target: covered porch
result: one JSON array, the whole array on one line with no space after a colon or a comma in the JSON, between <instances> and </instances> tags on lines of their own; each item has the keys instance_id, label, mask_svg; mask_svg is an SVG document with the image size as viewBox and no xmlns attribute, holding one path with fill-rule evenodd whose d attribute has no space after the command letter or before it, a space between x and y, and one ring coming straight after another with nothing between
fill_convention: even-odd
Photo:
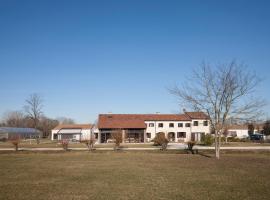
<instances>
[{"instance_id":1,"label":"covered porch","mask_svg":"<svg viewBox=\"0 0 270 200\"><path fill-rule=\"evenodd\" d=\"M145 129L119 129L121 130L122 138L122 143L144 143L145 141L146 136ZM113 138L112 137L112 133L117 130L115 129L101 129L99 133L98 134L98 139L99 143L110 143L114 142Z\"/></svg>"},{"instance_id":2,"label":"covered porch","mask_svg":"<svg viewBox=\"0 0 270 200\"><path fill-rule=\"evenodd\" d=\"M82 136L82 132L81 134L82 129L62 129L58 131L57 135L57 139L60 140L65 140L76 141L80 141Z\"/></svg>"}]
</instances>

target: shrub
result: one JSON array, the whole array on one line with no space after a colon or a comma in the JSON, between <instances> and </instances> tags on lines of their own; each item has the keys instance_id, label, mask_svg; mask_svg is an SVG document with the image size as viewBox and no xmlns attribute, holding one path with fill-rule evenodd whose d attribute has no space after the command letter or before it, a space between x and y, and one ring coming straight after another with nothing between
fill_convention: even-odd
<instances>
[{"instance_id":1,"label":"shrub","mask_svg":"<svg viewBox=\"0 0 270 200\"><path fill-rule=\"evenodd\" d=\"M229 137L228 140L228 142L240 142L241 140L239 138L235 137Z\"/></svg>"},{"instance_id":2,"label":"shrub","mask_svg":"<svg viewBox=\"0 0 270 200\"><path fill-rule=\"evenodd\" d=\"M95 135L92 135L88 138L82 139L80 142L85 144L87 147L89 152L91 149L91 151L94 150L94 145L96 140L94 136Z\"/></svg>"},{"instance_id":3,"label":"shrub","mask_svg":"<svg viewBox=\"0 0 270 200\"><path fill-rule=\"evenodd\" d=\"M167 138L165 137L165 133L157 133L157 134L153 140L155 146L161 146L162 150L166 150L167 148L168 142L169 142Z\"/></svg>"},{"instance_id":4,"label":"shrub","mask_svg":"<svg viewBox=\"0 0 270 200\"><path fill-rule=\"evenodd\" d=\"M116 150L119 149L121 142L122 144L122 138L123 140L122 135L122 130L120 129L116 129L118 130L114 130L111 135L112 135L112 139L114 140L115 145L114 149Z\"/></svg>"},{"instance_id":5,"label":"shrub","mask_svg":"<svg viewBox=\"0 0 270 200\"><path fill-rule=\"evenodd\" d=\"M13 136L9 139L10 141L14 146L15 147L15 151L18 151L18 147L20 142L20 137L18 136Z\"/></svg>"},{"instance_id":6,"label":"shrub","mask_svg":"<svg viewBox=\"0 0 270 200\"><path fill-rule=\"evenodd\" d=\"M62 141L61 139L61 144L64 150L67 151L68 150L69 140L65 139L63 139Z\"/></svg>"},{"instance_id":7,"label":"shrub","mask_svg":"<svg viewBox=\"0 0 270 200\"><path fill-rule=\"evenodd\" d=\"M210 135L212 134L205 134L207 135L203 135L201 139L201 141L204 145L209 146L211 146L214 142L214 138Z\"/></svg>"},{"instance_id":8,"label":"shrub","mask_svg":"<svg viewBox=\"0 0 270 200\"><path fill-rule=\"evenodd\" d=\"M196 143L195 141L188 141L187 143L188 149L187 147L188 151L190 151L193 155L194 153L194 152L193 148Z\"/></svg>"}]
</instances>

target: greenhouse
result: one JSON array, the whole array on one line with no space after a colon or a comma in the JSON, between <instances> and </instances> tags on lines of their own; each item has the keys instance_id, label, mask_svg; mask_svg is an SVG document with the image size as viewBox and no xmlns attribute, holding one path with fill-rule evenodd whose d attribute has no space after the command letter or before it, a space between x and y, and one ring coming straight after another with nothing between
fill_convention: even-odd
<instances>
[{"instance_id":1,"label":"greenhouse","mask_svg":"<svg viewBox=\"0 0 270 200\"><path fill-rule=\"evenodd\" d=\"M24 128L6 127L0 127L0 140L9 139L13 137L18 137L22 139L37 138L39 138L41 136L42 132L34 128Z\"/></svg>"}]
</instances>

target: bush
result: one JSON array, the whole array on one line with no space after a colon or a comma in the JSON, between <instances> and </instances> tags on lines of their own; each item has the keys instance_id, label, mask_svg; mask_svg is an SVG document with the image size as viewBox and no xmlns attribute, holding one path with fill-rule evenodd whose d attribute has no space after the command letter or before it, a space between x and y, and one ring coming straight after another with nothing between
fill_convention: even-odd
<instances>
[{"instance_id":1,"label":"bush","mask_svg":"<svg viewBox=\"0 0 270 200\"><path fill-rule=\"evenodd\" d=\"M234 137L228 137L227 141L228 139L228 142L240 142L242 140L240 138Z\"/></svg>"},{"instance_id":2,"label":"bush","mask_svg":"<svg viewBox=\"0 0 270 200\"><path fill-rule=\"evenodd\" d=\"M18 147L20 142L20 137L18 136L14 136L9 139L12 144L14 145L15 151L18 151Z\"/></svg>"},{"instance_id":3,"label":"bush","mask_svg":"<svg viewBox=\"0 0 270 200\"><path fill-rule=\"evenodd\" d=\"M153 140L154 144L154 146L161 146L162 148L162 150L166 150L167 149L167 145L169 141L168 140L165 136L165 133L157 133L157 134Z\"/></svg>"},{"instance_id":4,"label":"bush","mask_svg":"<svg viewBox=\"0 0 270 200\"><path fill-rule=\"evenodd\" d=\"M69 140L65 139L63 140L61 140L61 144L64 150L67 151L68 150Z\"/></svg>"},{"instance_id":5,"label":"bush","mask_svg":"<svg viewBox=\"0 0 270 200\"><path fill-rule=\"evenodd\" d=\"M193 154L194 154L194 152L193 148L196 143L195 141L188 141L187 144L188 148L186 149L189 151Z\"/></svg>"},{"instance_id":6,"label":"bush","mask_svg":"<svg viewBox=\"0 0 270 200\"><path fill-rule=\"evenodd\" d=\"M214 142L214 137L211 136L211 134L205 134L207 135L203 135L201 139L201 141L204 145L209 146L211 146Z\"/></svg>"},{"instance_id":7,"label":"bush","mask_svg":"<svg viewBox=\"0 0 270 200\"><path fill-rule=\"evenodd\" d=\"M122 131L121 129L117 129L113 131L111 135L113 140L114 140L115 145L114 149L117 150L119 149L120 145L121 144L123 139L122 136Z\"/></svg>"},{"instance_id":8,"label":"bush","mask_svg":"<svg viewBox=\"0 0 270 200\"><path fill-rule=\"evenodd\" d=\"M96 140L94 140L96 139L92 136L91 135L89 139L84 139L79 142L82 143L86 145L88 149L88 151L90 151L94 150L94 145Z\"/></svg>"}]
</instances>

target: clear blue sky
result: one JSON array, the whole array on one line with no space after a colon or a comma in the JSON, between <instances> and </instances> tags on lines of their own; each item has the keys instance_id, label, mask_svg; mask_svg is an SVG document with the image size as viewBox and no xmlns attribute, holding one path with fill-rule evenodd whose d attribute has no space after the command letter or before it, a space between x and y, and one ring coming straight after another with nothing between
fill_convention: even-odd
<instances>
[{"instance_id":1,"label":"clear blue sky","mask_svg":"<svg viewBox=\"0 0 270 200\"><path fill-rule=\"evenodd\" d=\"M0 71L1 75L0 84L0 117L6 110L21 110L28 95L35 92L40 94L44 100L44 113L50 117L64 116L73 118L78 122L93 122L97 117L98 113L153 113L158 111L162 113L172 113L180 109L175 98L169 94L166 88L176 83L181 83L186 76L191 74L192 68L196 67L204 60L212 63L225 62L236 59L249 65L251 70L255 70L265 80L258 89L257 95L262 96L269 101L270 97L269 89L270 83L270 1L248 1L244 0L222 1L183 1L133 0L113 1L47 0L19 1L9 0L0 0ZM270 114L270 106L265 110Z\"/></svg>"}]
</instances>

